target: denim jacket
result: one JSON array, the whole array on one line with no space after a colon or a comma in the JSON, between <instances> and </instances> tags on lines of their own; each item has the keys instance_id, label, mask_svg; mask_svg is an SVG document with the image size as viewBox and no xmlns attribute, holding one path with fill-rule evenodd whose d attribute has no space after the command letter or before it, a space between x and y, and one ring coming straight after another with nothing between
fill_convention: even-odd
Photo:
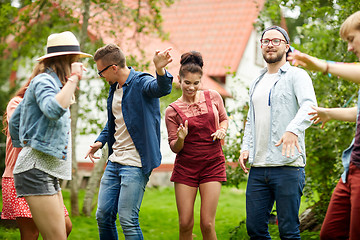
<instances>
[{"instance_id":1,"label":"denim jacket","mask_svg":"<svg viewBox=\"0 0 360 240\"><path fill-rule=\"evenodd\" d=\"M344 171L341 176L343 182L346 183L348 171L349 171L350 160L352 151L354 147L355 137L354 137L350 145L347 149L343 151L342 156L342 162L344 169ZM356 121L356 125L359 124L358 119L358 117L360 109L360 90L358 93L357 114Z\"/></svg>"},{"instance_id":2,"label":"denim jacket","mask_svg":"<svg viewBox=\"0 0 360 240\"><path fill-rule=\"evenodd\" d=\"M29 146L35 149L63 160L67 160L67 152L70 129L70 110L62 108L55 98L55 95L62 89L62 84L55 72L48 68L45 73L41 73L32 79L30 85L25 93L23 101L18 105L9 121L9 130L14 147L22 147Z\"/></svg>"},{"instance_id":3,"label":"denim jacket","mask_svg":"<svg viewBox=\"0 0 360 240\"><path fill-rule=\"evenodd\" d=\"M160 144L160 109L159 98L170 93L172 88L172 82L173 78L171 74L166 71L165 76L157 76L156 80L152 75L136 71L130 67L130 73L126 81L123 86L122 108L122 112L127 129L141 158L143 173L147 174L160 165L161 161ZM103 147L108 142L109 157L113 151L112 146L115 141L114 135L115 133L115 118L112 112L112 108L113 96L118 83L114 83L110 88L107 103L108 120L104 128L96 140L102 143Z\"/></svg>"},{"instance_id":4,"label":"denim jacket","mask_svg":"<svg viewBox=\"0 0 360 240\"><path fill-rule=\"evenodd\" d=\"M287 62L278 70L278 79L274 84L270 91L268 98L268 103L270 107L270 136L266 160L268 164L285 165L289 164L297 159L301 156L306 164L305 143L305 129L309 127L312 123L308 114L312 110L311 106L317 106L316 98L311 79L305 70L292 66ZM249 150L249 163L253 164L255 153L255 113L252 98L255 88L267 71L267 67L261 71L260 76L255 80L249 90L250 98L249 108L241 150ZM297 135L301 153L295 148L295 152L294 156L287 157L282 155L282 145L276 147L275 145L281 138L286 131L292 132Z\"/></svg>"}]
</instances>

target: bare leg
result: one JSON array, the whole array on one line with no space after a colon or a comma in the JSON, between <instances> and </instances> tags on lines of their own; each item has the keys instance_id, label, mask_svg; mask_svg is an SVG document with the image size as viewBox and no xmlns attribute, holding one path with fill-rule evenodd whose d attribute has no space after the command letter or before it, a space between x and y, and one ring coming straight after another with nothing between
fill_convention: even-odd
<instances>
[{"instance_id":1,"label":"bare leg","mask_svg":"<svg viewBox=\"0 0 360 240\"><path fill-rule=\"evenodd\" d=\"M175 190L176 200L179 218L179 231L180 229L179 238L181 240L192 240L192 233L194 222L194 204L197 192L197 188L178 183L175 183Z\"/></svg>"},{"instance_id":2,"label":"bare leg","mask_svg":"<svg viewBox=\"0 0 360 240\"><path fill-rule=\"evenodd\" d=\"M69 216L65 216L65 220L66 230L67 237L69 236L72 230L72 224L71 220Z\"/></svg>"},{"instance_id":3,"label":"bare leg","mask_svg":"<svg viewBox=\"0 0 360 240\"><path fill-rule=\"evenodd\" d=\"M15 219L19 227L21 238L21 240L37 240L39 236L39 231L36 226L32 218L19 217Z\"/></svg>"},{"instance_id":4,"label":"bare leg","mask_svg":"<svg viewBox=\"0 0 360 240\"><path fill-rule=\"evenodd\" d=\"M62 195L60 191L57 194L48 196L48 195L44 196L40 195L36 196L29 196L25 197L26 201L27 201L31 211L33 219L41 234L44 240L63 240L67 239L66 232L64 212Z\"/></svg>"},{"instance_id":5,"label":"bare leg","mask_svg":"<svg viewBox=\"0 0 360 240\"><path fill-rule=\"evenodd\" d=\"M203 239L212 240L216 240L217 238L215 230L215 221L216 211L221 190L221 182L208 182L206 183L200 184L199 189L200 194L201 198L200 223L201 231L202 231Z\"/></svg>"}]
</instances>

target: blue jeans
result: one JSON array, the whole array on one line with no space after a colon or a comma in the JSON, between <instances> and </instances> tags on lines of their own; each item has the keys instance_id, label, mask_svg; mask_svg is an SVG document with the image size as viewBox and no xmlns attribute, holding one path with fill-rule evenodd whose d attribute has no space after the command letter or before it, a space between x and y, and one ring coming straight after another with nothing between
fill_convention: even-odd
<instances>
[{"instance_id":1,"label":"blue jeans","mask_svg":"<svg viewBox=\"0 0 360 240\"><path fill-rule=\"evenodd\" d=\"M96 217L98 225L100 239L107 240L118 239L118 235L115 221L117 217L117 213L119 213L119 220L126 240L139 240L144 238L138 220L139 212L145 189L150 174L144 175L141 168L130 166L126 166L108 161L105 171L101 180L98 199L98 207L96 213Z\"/></svg>"},{"instance_id":2,"label":"blue jeans","mask_svg":"<svg viewBox=\"0 0 360 240\"><path fill-rule=\"evenodd\" d=\"M248 180L246 194L246 210L247 216L246 223L248 234L251 239L271 239L268 229L269 219L275 200L276 202L276 207L280 237L282 239L300 239L299 220L299 209L303 190L305 183L305 172L303 167L285 167L253 167L251 168Z\"/></svg>"}]
</instances>

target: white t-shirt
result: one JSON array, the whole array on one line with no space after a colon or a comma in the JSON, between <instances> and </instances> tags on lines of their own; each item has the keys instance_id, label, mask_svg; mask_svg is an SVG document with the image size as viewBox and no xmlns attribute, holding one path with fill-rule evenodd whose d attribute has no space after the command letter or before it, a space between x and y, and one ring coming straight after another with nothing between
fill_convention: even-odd
<instances>
[{"instance_id":1,"label":"white t-shirt","mask_svg":"<svg viewBox=\"0 0 360 240\"><path fill-rule=\"evenodd\" d=\"M127 129L124 120L122 112L122 102L123 90L120 86L115 91L113 96L112 111L115 118L115 142L112 147L114 152L109 156L109 160L123 165L133 166L138 167L142 167L141 158Z\"/></svg>"},{"instance_id":2,"label":"white t-shirt","mask_svg":"<svg viewBox=\"0 0 360 240\"><path fill-rule=\"evenodd\" d=\"M252 98L253 103L255 112L255 134L256 138L255 147L256 150L254 159L253 166L266 166L266 157L268 148L268 144L270 136L270 110L269 101L270 93L271 89L277 80L278 78L278 74L269 74L267 72L257 85L254 91Z\"/></svg>"},{"instance_id":3,"label":"white t-shirt","mask_svg":"<svg viewBox=\"0 0 360 240\"><path fill-rule=\"evenodd\" d=\"M253 103L255 112L255 135L256 139L255 146L255 157L252 166L257 167L267 167L282 166L272 163L267 163L266 158L268 150L268 146L270 137L270 127L271 123L270 121L271 117L270 106L270 92L272 88L278 79L278 73L270 74L267 72L257 85L254 91L252 98ZM304 162L301 156L297 160L289 164L288 166L304 166ZM282 145L279 146L281 152Z\"/></svg>"}]
</instances>

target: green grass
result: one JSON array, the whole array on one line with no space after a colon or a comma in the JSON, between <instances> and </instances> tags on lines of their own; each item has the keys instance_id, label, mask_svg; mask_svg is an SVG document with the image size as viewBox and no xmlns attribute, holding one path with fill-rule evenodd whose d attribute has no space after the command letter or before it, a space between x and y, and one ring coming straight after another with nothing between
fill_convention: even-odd
<instances>
[{"instance_id":1,"label":"green grass","mask_svg":"<svg viewBox=\"0 0 360 240\"><path fill-rule=\"evenodd\" d=\"M178 218L175 200L174 190L171 186L170 188L148 188L146 189L140 213L140 223L144 236L145 240L167 240L178 239ZM216 231L219 240L223 240L230 239L232 235L232 231L238 226L238 235L231 239L248 239L244 223L239 226L239 223L245 221L245 189L246 183L243 183L239 189L223 187L217 210L216 223ZM68 239L77 240L85 240L98 239L98 233L94 210L91 217L71 217L73 225L73 229ZM195 205L195 220L194 229L195 239L202 239L199 223L200 200L198 195ZM17 229L6 229L0 227L0 239L6 239L11 240L16 239L20 239L20 235ZM318 233L302 233L302 239L318 239ZM65 204L70 211L69 190L64 190L63 193ZM270 228L273 239L280 239L278 236L277 226L273 225ZM85 192L81 190L79 196L80 200L80 210L82 207L82 200ZM307 206L304 197L300 211L303 211ZM121 234L121 228L117 221L118 230ZM123 235L119 234L119 239L122 240L124 239ZM0 202L0 207L2 207L2 202Z\"/></svg>"}]
</instances>

